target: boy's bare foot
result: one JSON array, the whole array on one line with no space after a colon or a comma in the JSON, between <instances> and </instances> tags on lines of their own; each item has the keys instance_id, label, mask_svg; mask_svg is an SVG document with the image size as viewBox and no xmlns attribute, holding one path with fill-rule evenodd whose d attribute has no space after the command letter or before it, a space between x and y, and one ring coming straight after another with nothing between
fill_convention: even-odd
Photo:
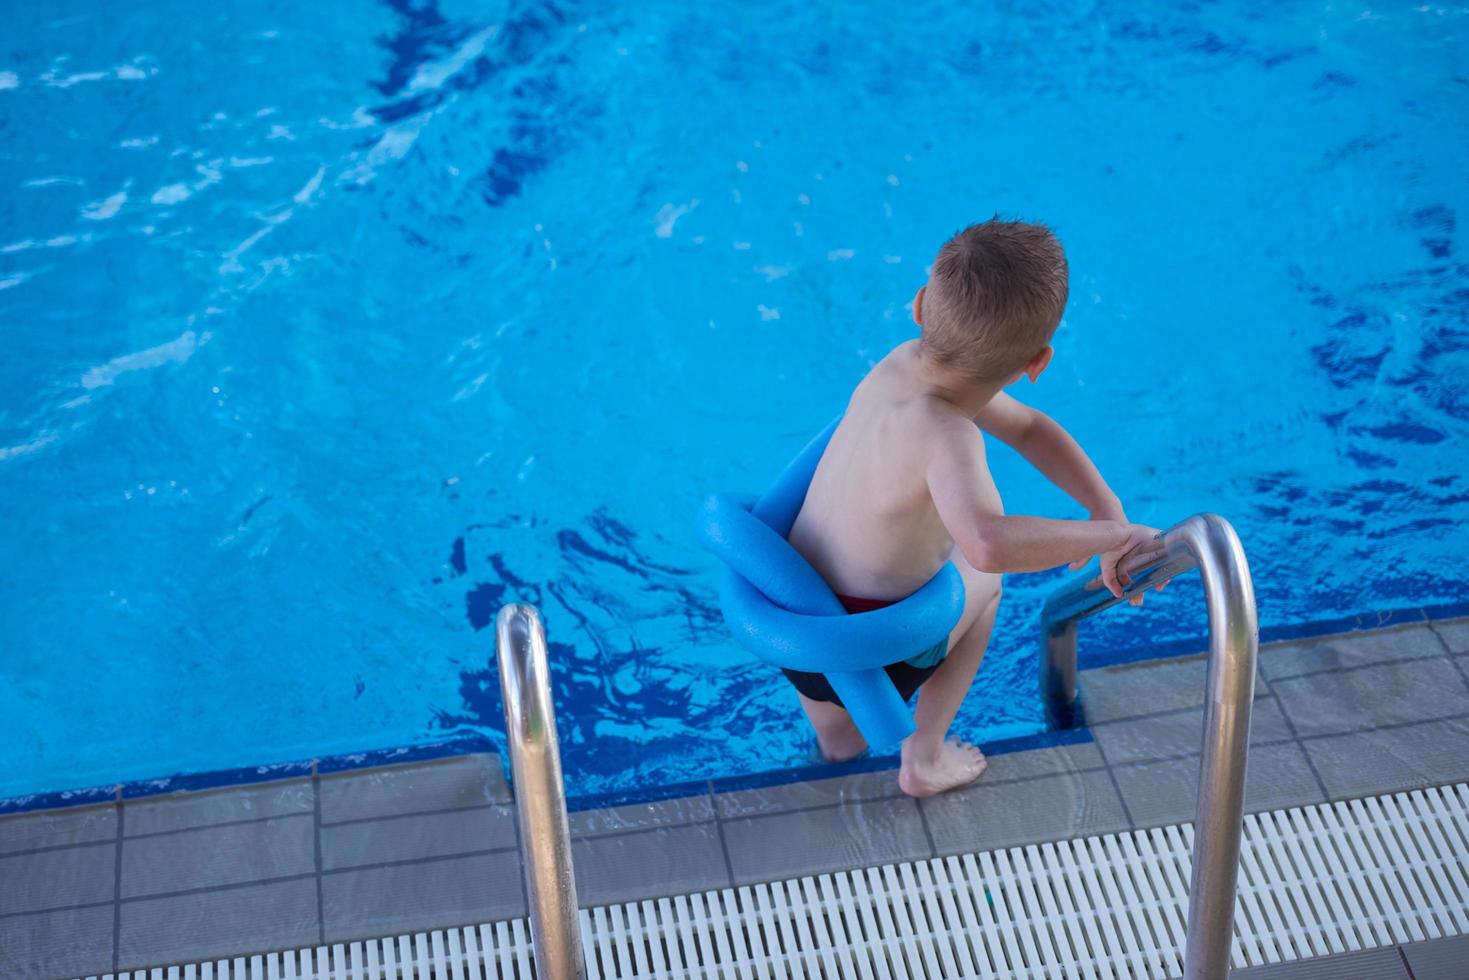
<instances>
[{"instance_id":1,"label":"boy's bare foot","mask_svg":"<svg viewBox=\"0 0 1469 980\"><path fill-rule=\"evenodd\" d=\"M978 748L966 742L951 738L943 743L934 758L924 758L913 748L911 738L902 744L902 762L899 774L899 785L903 792L913 797L927 797L972 782L982 774L987 766L987 761Z\"/></svg>"}]
</instances>

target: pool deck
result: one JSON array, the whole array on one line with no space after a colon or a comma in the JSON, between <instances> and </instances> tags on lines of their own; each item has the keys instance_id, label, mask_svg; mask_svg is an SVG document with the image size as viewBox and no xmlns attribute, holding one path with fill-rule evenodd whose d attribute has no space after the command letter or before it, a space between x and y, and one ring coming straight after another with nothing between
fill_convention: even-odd
<instances>
[{"instance_id":1,"label":"pool deck","mask_svg":"<svg viewBox=\"0 0 1469 980\"><path fill-rule=\"evenodd\" d=\"M498 757L479 755L0 817L0 976L47 980L519 917L526 913L513 799ZM1204 687L1204 659L1194 656L1085 671L1081 680L1091 741L993 756L988 774L972 788L917 802L900 794L891 770L853 775L572 813L571 822L579 902L583 907L1013 845L1175 823L1193 818ZM1469 780L1469 622L1468 618L1417 623L1261 647L1245 807L1259 811ZM1469 959L1469 936L1239 972L1254 980L1347 976L1447 977Z\"/></svg>"}]
</instances>

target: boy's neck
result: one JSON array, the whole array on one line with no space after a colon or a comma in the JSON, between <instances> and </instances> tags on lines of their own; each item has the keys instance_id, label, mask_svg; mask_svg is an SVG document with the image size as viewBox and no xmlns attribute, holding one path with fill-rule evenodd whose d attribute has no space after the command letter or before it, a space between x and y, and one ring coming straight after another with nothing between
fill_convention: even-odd
<instances>
[{"instance_id":1,"label":"boy's neck","mask_svg":"<svg viewBox=\"0 0 1469 980\"><path fill-rule=\"evenodd\" d=\"M915 377L920 386L929 394L948 402L969 418L976 417L991 400L1000 392L1004 385L998 382L977 382L924 356L921 352L915 352Z\"/></svg>"}]
</instances>

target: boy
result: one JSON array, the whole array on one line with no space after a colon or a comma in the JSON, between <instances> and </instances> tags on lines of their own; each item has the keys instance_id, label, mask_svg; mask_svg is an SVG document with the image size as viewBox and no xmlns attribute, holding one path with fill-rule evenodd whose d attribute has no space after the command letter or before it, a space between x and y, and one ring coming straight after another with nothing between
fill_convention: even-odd
<instances>
[{"instance_id":1,"label":"boy","mask_svg":"<svg viewBox=\"0 0 1469 980\"><path fill-rule=\"evenodd\" d=\"M988 764L977 747L945 736L983 658L1000 599L1001 573L1035 571L1068 563L1075 569L1101 553L1103 584L1118 596L1129 583L1118 576L1117 561L1134 549L1158 548L1153 528L1128 523L1120 502L1080 447L1058 424L1001 391L1024 375L1035 383L1052 359L1051 341L1067 299L1067 264L1060 244L1045 226L992 220L965 228L943 245L912 305L921 338L898 345L858 384L816 472L789 539L854 613L879 608L911 594L952 559L966 584L966 602L960 621L945 642L885 668L905 700L917 689L916 732L902 743L899 787L912 797L928 796L975 780ZM984 446L976 427L1013 447L1089 512L1089 521L1007 516L986 465ZM823 675L787 670L828 761L841 761L862 754L867 745Z\"/></svg>"}]
</instances>

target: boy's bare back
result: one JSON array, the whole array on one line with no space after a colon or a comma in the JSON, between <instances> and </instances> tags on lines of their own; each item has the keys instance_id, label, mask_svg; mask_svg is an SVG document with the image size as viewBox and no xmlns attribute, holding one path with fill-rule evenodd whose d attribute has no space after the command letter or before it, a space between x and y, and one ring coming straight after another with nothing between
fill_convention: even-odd
<instances>
[{"instance_id":1,"label":"boy's bare back","mask_svg":"<svg viewBox=\"0 0 1469 980\"><path fill-rule=\"evenodd\" d=\"M917 340L895 347L857 386L817 470L789 539L838 594L893 600L912 594L954 556L955 543L934 504L927 477L932 454L955 424L965 426L973 439L980 438L973 420L932 392L921 371ZM1001 498L986 474L975 474L990 511L1002 514Z\"/></svg>"}]
</instances>

